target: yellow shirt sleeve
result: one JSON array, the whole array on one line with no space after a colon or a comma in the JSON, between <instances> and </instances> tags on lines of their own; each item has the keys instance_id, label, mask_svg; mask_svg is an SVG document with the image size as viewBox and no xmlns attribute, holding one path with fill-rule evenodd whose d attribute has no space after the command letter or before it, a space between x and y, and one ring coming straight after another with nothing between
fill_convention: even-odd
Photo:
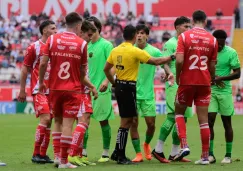
<instances>
[{"instance_id":1,"label":"yellow shirt sleeve","mask_svg":"<svg viewBox=\"0 0 243 171\"><path fill-rule=\"evenodd\" d=\"M147 63L148 61L151 57L151 55L149 55L149 53L145 51L138 48L136 48L136 57L139 61L143 63Z\"/></svg>"},{"instance_id":2,"label":"yellow shirt sleeve","mask_svg":"<svg viewBox=\"0 0 243 171\"><path fill-rule=\"evenodd\" d=\"M110 53L110 55L107 60L107 62L113 65L114 65L112 57L112 53Z\"/></svg>"}]
</instances>

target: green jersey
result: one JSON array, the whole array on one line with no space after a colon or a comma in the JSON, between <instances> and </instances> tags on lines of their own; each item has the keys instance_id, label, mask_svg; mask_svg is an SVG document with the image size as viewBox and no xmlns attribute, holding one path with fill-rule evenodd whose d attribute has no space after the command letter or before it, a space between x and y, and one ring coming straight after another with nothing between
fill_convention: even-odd
<instances>
[{"instance_id":1,"label":"green jersey","mask_svg":"<svg viewBox=\"0 0 243 171\"><path fill-rule=\"evenodd\" d=\"M228 46L225 46L222 51L218 52L217 59L217 63L215 67L216 69L215 75L218 76L226 76L230 75L232 69L235 69L240 68L240 63L237 52L232 48ZM219 94L227 94L232 93L232 87L230 81L223 81L225 85L225 87L223 88L219 88L216 86L212 86L211 91L212 89L212 93Z\"/></svg>"},{"instance_id":2,"label":"green jersey","mask_svg":"<svg viewBox=\"0 0 243 171\"><path fill-rule=\"evenodd\" d=\"M156 66L147 64L140 64L139 69L139 71L137 81L137 99L153 99L154 97L154 77L156 69ZM156 48L149 44L146 44L146 47L142 50L144 50L149 53L152 57L161 57L162 55L162 54L159 49Z\"/></svg>"},{"instance_id":3,"label":"green jersey","mask_svg":"<svg viewBox=\"0 0 243 171\"><path fill-rule=\"evenodd\" d=\"M112 49L113 49L113 44L101 37L94 43L90 42L89 41L88 48L88 65L89 75L90 81L93 83L98 90L100 86L106 78L105 74L103 70L106 63L106 61L109 56ZM109 91L111 91L110 84L109 85L105 93Z\"/></svg>"},{"instance_id":4,"label":"green jersey","mask_svg":"<svg viewBox=\"0 0 243 171\"><path fill-rule=\"evenodd\" d=\"M163 47L163 56L166 57L167 57L175 53L176 52L178 39L177 37L173 37L171 38L167 41ZM176 77L176 61L174 60L175 61L171 61L169 64L170 69L174 76L175 79ZM167 81L166 83L166 88L170 87L169 86L169 84ZM175 81L174 86L177 86L176 82Z\"/></svg>"}]
</instances>

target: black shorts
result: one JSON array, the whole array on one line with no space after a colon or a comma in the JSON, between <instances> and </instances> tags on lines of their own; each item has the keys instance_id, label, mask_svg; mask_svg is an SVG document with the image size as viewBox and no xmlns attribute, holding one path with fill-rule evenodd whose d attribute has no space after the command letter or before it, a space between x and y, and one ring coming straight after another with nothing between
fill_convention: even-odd
<instances>
[{"instance_id":1,"label":"black shorts","mask_svg":"<svg viewBox=\"0 0 243 171\"><path fill-rule=\"evenodd\" d=\"M137 112L136 95L136 82L129 82L116 80L115 90L115 94L117 101L118 104L120 117L123 118L137 117L138 113Z\"/></svg>"}]
</instances>

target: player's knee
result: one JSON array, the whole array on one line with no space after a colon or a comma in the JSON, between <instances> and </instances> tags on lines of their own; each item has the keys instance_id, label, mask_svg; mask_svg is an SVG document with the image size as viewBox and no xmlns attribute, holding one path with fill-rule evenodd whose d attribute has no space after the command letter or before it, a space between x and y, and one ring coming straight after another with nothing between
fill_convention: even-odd
<instances>
[{"instance_id":1,"label":"player's knee","mask_svg":"<svg viewBox=\"0 0 243 171\"><path fill-rule=\"evenodd\" d=\"M155 130L155 123L154 122L150 122L147 126L148 130L152 131L153 133Z\"/></svg>"},{"instance_id":2,"label":"player's knee","mask_svg":"<svg viewBox=\"0 0 243 171\"><path fill-rule=\"evenodd\" d=\"M45 115L41 115L40 118L40 123L47 126L50 125L51 119L50 115L43 114Z\"/></svg>"}]
</instances>

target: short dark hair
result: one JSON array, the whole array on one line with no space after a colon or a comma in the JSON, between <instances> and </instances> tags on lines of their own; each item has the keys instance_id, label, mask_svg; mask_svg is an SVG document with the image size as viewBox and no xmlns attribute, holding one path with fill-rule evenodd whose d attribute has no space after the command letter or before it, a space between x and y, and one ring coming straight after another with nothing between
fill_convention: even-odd
<instances>
[{"instance_id":1,"label":"short dark hair","mask_svg":"<svg viewBox=\"0 0 243 171\"><path fill-rule=\"evenodd\" d=\"M183 16L176 18L176 19L174 23L174 27L176 28L176 26L186 23L190 23L190 19L184 16Z\"/></svg>"},{"instance_id":2,"label":"short dark hair","mask_svg":"<svg viewBox=\"0 0 243 171\"><path fill-rule=\"evenodd\" d=\"M192 16L193 20L195 23L200 22L201 23L205 22L207 17L204 11L200 10L196 10L196 12L195 10Z\"/></svg>"},{"instance_id":3,"label":"short dark hair","mask_svg":"<svg viewBox=\"0 0 243 171\"><path fill-rule=\"evenodd\" d=\"M88 32L90 29L93 33L96 32L97 29L94 27L95 26L88 21L86 20L84 21L83 22L81 27L81 31L84 32Z\"/></svg>"},{"instance_id":4,"label":"short dark hair","mask_svg":"<svg viewBox=\"0 0 243 171\"><path fill-rule=\"evenodd\" d=\"M82 22L82 18L79 14L75 12L70 12L72 13L67 14L65 18L66 24L67 26L71 26L79 22Z\"/></svg>"},{"instance_id":5,"label":"short dark hair","mask_svg":"<svg viewBox=\"0 0 243 171\"><path fill-rule=\"evenodd\" d=\"M149 27L144 24L139 24L136 26L136 30L137 32L143 30L148 36L150 31Z\"/></svg>"},{"instance_id":6,"label":"short dark hair","mask_svg":"<svg viewBox=\"0 0 243 171\"><path fill-rule=\"evenodd\" d=\"M217 39L225 39L226 41L227 37L227 33L223 30L216 30L213 32L213 36Z\"/></svg>"},{"instance_id":7,"label":"short dark hair","mask_svg":"<svg viewBox=\"0 0 243 171\"><path fill-rule=\"evenodd\" d=\"M124 28L123 33L123 35L124 39L130 41L128 40L133 40L134 36L135 38L136 32L136 28L132 25L130 25L132 24L128 25Z\"/></svg>"},{"instance_id":8,"label":"short dark hair","mask_svg":"<svg viewBox=\"0 0 243 171\"><path fill-rule=\"evenodd\" d=\"M46 20L42 22L39 27L39 32L40 30L41 35L43 35L43 32L44 28L50 25L55 24L54 21L50 20Z\"/></svg>"},{"instance_id":9,"label":"short dark hair","mask_svg":"<svg viewBox=\"0 0 243 171\"><path fill-rule=\"evenodd\" d=\"M94 24L98 30L99 33L101 33L102 27L102 25L99 19L94 16L92 16L86 19L90 22L94 22Z\"/></svg>"}]
</instances>

